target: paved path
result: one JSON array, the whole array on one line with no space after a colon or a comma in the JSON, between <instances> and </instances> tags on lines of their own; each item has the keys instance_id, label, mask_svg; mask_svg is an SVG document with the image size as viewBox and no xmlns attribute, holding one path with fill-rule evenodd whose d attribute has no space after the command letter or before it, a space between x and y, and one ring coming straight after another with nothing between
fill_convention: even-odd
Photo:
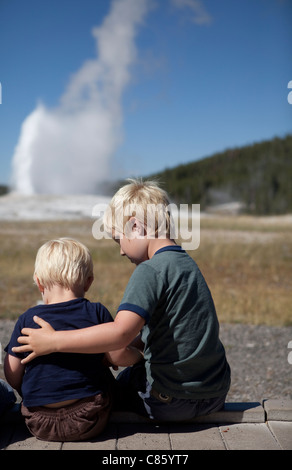
<instances>
[{"instance_id":1,"label":"paved path","mask_svg":"<svg viewBox=\"0 0 292 470\"><path fill-rule=\"evenodd\" d=\"M154 464L151 460L157 451L157 458L162 459L162 453L168 459L175 455L173 463L182 463L183 455L188 455L187 451L198 450L292 450L292 400L268 400L261 403L227 403L224 410L219 412L184 423L154 423L133 413L114 413L107 428L102 436L89 442L47 442L38 440L29 433L18 414L9 413L0 426L0 449L7 450L96 450L103 451L101 459L118 459L120 454L125 458L135 450L146 451L143 458L148 459L147 463ZM104 461L100 463L118 463L118 461ZM116 451L129 451L121 453Z\"/></svg>"}]
</instances>

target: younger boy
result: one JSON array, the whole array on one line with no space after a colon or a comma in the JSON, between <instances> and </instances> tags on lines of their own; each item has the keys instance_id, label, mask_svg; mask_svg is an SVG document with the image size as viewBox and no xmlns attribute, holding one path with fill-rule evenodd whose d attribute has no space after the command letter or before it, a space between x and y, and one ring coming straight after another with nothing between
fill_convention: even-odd
<instances>
[{"instance_id":1,"label":"younger boy","mask_svg":"<svg viewBox=\"0 0 292 470\"><path fill-rule=\"evenodd\" d=\"M69 330L88 327L113 321L109 312L102 304L90 302L83 297L93 281L93 266L91 256L87 248L76 240L61 238L63 239L49 241L40 248L36 256L34 279L42 295L44 304L31 308L21 315L16 324L9 344L5 350L9 353L5 358L4 368L7 381L19 392L23 399L21 410L27 425L32 434L42 440L57 441L71 441L88 439L97 435L103 430L107 422L112 405L111 383L113 379L111 373L104 363L105 355L101 353L88 355L55 353L35 359L25 366L20 362L27 354L17 354L12 351L13 346L17 346L17 340L22 328L34 326L33 316L36 315L50 322L56 329ZM130 365L143 357L135 348L125 348L106 355L107 361L113 364Z\"/></svg>"},{"instance_id":2,"label":"younger boy","mask_svg":"<svg viewBox=\"0 0 292 470\"><path fill-rule=\"evenodd\" d=\"M171 220L169 212L169 200L167 194L154 183L134 181L117 191L104 218L105 226L119 245L121 256L125 255L137 266L130 279L113 323L71 332L54 331L47 323L36 319L42 330L24 329L21 333L28 336L19 338L19 342L25 344L18 351L33 351L26 362L41 354L47 354L53 351L95 353L122 347L134 340L136 346L139 342L144 351L145 367L137 366L125 371L121 379L128 390L134 392L136 410L158 420L183 420L218 410L223 406L230 384L230 369L226 360L224 348L219 339L219 327L216 312L209 289L196 263L171 237ZM136 338L141 329L141 337Z\"/></svg>"}]
</instances>

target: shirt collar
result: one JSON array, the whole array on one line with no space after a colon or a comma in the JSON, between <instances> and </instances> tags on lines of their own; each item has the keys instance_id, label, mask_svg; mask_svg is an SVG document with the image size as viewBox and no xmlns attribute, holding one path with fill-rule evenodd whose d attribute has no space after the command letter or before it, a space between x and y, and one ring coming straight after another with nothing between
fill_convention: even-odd
<instances>
[{"instance_id":1,"label":"shirt collar","mask_svg":"<svg viewBox=\"0 0 292 470\"><path fill-rule=\"evenodd\" d=\"M182 249L181 246L177 245L171 245L163 247L156 251L154 255L158 254L165 251L174 251L178 252L185 253L185 250Z\"/></svg>"}]
</instances>

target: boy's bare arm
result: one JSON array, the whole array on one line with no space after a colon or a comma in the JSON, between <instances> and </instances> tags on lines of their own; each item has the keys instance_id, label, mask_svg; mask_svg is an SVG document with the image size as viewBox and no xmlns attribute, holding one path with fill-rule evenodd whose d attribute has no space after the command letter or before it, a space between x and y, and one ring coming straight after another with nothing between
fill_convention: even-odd
<instances>
[{"instance_id":1,"label":"boy's bare arm","mask_svg":"<svg viewBox=\"0 0 292 470\"><path fill-rule=\"evenodd\" d=\"M110 364L114 366L121 366L126 367L135 364L140 361L144 358L144 356L142 352L136 348L131 346L126 347L119 350L108 352L106 353L106 357Z\"/></svg>"},{"instance_id":2,"label":"boy's bare arm","mask_svg":"<svg viewBox=\"0 0 292 470\"><path fill-rule=\"evenodd\" d=\"M32 352L21 363L25 364L38 356L56 352L81 353L99 353L112 351L127 347L138 334L146 321L134 312L123 310L116 315L114 322L106 323L83 329L64 331L56 331L46 322L38 317L34 318L36 322L41 328L37 329L25 328L21 331L24 336L18 337L18 342L24 346L14 347L12 352Z\"/></svg>"},{"instance_id":3,"label":"boy's bare arm","mask_svg":"<svg viewBox=\"0 0 292 470\"><path fill-rule=\"evenodd\" d=\"M144 345L145 347L144 343L141 338L141 334L139 334L131 343L130 345L140 350L140 351L144 351Z\"/></svg>"},{"instance_id":4,"label":"boy's bare arm","mask_svg":"<svg viewBox=\"0 0 292 470\"><path fill-rule=\"evenodd\" d=\"M9 354L7 354L4 361L4 373L7 381L13 389L14 388L21 396L21 389L22 381L25 369L25 366L21 363L21 359L18 358Z\"/></svg>"}]
</instances>

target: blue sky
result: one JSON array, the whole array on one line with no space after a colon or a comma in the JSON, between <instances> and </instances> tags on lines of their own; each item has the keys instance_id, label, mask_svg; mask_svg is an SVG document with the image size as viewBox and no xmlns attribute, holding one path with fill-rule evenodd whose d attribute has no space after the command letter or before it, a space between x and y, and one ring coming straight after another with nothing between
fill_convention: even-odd
<instances>
[{"instance_id":1,"label":"blue sky","mask_svg":"<svg viewBox=\"0 0 292 470\"><path fill-rule=\"evenodd\" d=\"M288 83L292 78L292 1L285 0L114 0L0 0L0 80L2 87L2 102L0 106L0 183L9 184L12 176L12 160L17 168L17 181L26 181L23 191L49 192L52 185L46 182L58 175L61 182L73 178L67 191L86 192L86 180L91 193L105 179L148 175L166 168L205 157L222 150L292 133L292 105L287 102ZM112 32L121 29L123 41ZM55 193L61 187L56 182Z\"/></svg>"}]
</instances>

